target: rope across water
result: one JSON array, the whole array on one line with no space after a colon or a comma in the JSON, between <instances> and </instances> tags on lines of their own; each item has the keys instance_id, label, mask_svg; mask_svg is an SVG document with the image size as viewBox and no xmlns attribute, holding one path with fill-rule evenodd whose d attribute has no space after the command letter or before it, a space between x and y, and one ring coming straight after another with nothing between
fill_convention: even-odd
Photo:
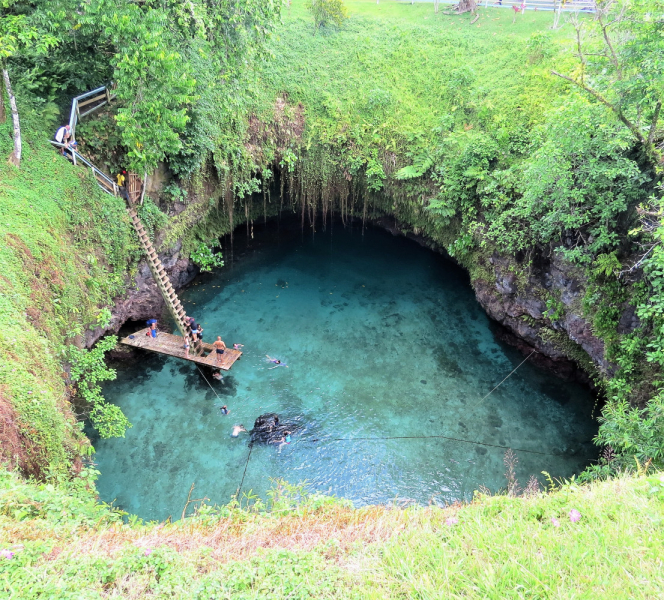
<instances>
[{"instance_id":1,"label":"rope across water","mask_svg":"<svg viewBox=\"0 0 664 600\"><path fill-rule=\"evenodd\" d=\"M481 446L501 449L524 453L533 454L541 456L561 456L561 454L550 453L513 447L509 446L488 443L442 435L423 435L419 436L400 436L366 437L324 438L309 440L302 440L298 443L315 443L321 441L325 442L332 441L358 442L365 441L406 440L437 439L442 439ZM489 392L470 408L471 410L475 408L485 400L522 366L537 351L533 350L528 356ZM250 443L250 449L245 466L241 482L236 493L236 497L240 493L246 474L253 447ZM593 458L589 456L588 459Z\"/></svg>"}]
</instances>

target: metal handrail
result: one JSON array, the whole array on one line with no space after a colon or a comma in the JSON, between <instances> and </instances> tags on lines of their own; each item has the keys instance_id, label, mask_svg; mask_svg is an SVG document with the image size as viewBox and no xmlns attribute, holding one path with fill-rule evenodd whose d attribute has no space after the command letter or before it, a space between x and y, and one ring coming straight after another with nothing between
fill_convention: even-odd
<instances>
[{"instance_id":1,"label":"metal handrail","mask_svg":"<svg viewBox=\"0 0 664 600\"><path fill-rule=\"evenodd\" d=\"M592 13L596 12L596 0L567 0L564 4L559 0L526 0L524 10L567 12L585 12ZM478 9L482 4L484 8L510 8L523 4L523 0L502 0L499 5L499 0L477 0ZM449 5L453 5L458 4L459 0L439 0L440 4ZM412 4L413 0L396 0L400 3L407 3ZM416 0L418 3L423 2L433 2L433 0Z\"/></svg>"},{"instance_id":2,"label":"metal handrail","mask_svg":"<svg viewBox=\"0 0 664 600\"><path fill-rule=\"evenodd\" d=\"M75 140L75 131L78 120L83 117L95 111L104 105L108 103L108 101L117 96L110 91L114 88L107 86L102 86L73 98L71 107L69 124L71 129L71 134L72 140ZM83 113L84 114L79 114L79 101L94 95L95 94L100 94L105 91L106 93L107 100L104 101Z\"/></svg>"},{"instance_id":3,"label":"metal handrail","mask_svg":"<svg viewBox=\"0 0 664 600\"><path fill-rule=\"evenodd\" d=\"M95 176L104 180L108 184L110 188L114 190L113 195L117 195L118 191L118 186L111 178L96 167L76 151L70 147L66 146L63 144L53 140L49 140L51 144L57 147L62 148L71 153L73 161L75 165L79 162L90 168ZM110 191L98 182L100 188L110 194Z\"/></svg>"}]
</instances>

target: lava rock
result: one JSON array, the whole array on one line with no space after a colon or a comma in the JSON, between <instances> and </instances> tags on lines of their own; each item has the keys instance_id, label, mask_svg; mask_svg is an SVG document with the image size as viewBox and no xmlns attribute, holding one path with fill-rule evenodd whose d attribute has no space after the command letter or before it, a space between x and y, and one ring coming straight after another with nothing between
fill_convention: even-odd
<instances>
[{"instance_id":1,"label":"lava rock","mask_svg":"<svg viewBox=\"0 0 664 600\"><path fill-rule=\"evenodd\" d=\"M285 436L285 432L288 431L292 434L294 429L293 425L281 421L276 413L266 413L258 417L255 421L253 429L250 432L252 443L279 443Z\"/></svg>"}]
</instances>

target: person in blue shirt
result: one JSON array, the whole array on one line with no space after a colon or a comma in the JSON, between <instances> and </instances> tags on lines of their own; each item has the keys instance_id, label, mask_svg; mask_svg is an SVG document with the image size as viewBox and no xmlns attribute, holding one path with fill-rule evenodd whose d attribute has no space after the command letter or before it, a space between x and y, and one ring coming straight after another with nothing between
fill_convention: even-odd
<instances>
[{"instance_id":1,"label":"person in blue shirt","mask_svg":"<svg viewBox=\"0 0 664 600\"><path fill-rule=\"evenodd\" d=\"M291 432L286 430L285 432L284 430L284 436L278 440L276 440L272 443L280 444L279 445L280 450L282 446L291 444Z\"/></svg>"}]
</instances>

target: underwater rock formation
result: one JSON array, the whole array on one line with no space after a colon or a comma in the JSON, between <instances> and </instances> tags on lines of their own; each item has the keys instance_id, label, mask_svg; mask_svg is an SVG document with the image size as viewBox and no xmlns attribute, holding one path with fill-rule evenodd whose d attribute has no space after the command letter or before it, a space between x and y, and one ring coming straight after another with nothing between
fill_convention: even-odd
<instances>
[{"instance_id":1,"label":"underwater rock formation","mask_svg":"<svg viewBox=\"0 0 664 600\"><path fill-rule=\"evenodd\" d=\"M255 420L254 427L250 432L251 438L251 442L264 443L279 443L285 436L285 431L293 433L293 425L282 422L276 413L267 413L260 416Z\"/></svg>"}]
</instances>

